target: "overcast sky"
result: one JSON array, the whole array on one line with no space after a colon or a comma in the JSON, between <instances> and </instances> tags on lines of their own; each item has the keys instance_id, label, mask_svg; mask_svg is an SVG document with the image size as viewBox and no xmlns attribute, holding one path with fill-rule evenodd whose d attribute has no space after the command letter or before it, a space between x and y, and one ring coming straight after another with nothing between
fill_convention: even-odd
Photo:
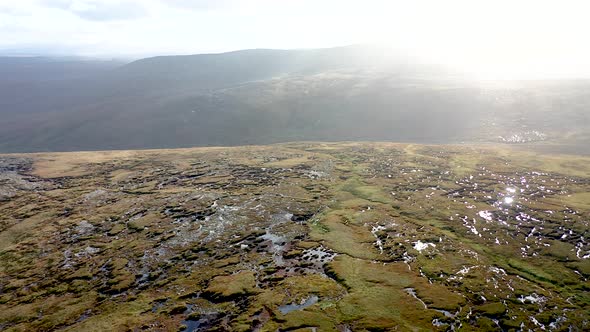
<instances>
[{"instance_id":1,"label":"overcast sky","mask_svg":"<svg viewBox=\"0 0 590 332\"><path fill-rule=\"evenodd\" d=\"M590 1L561 0L557 1L529 0L494 1L458 0L409 1L381 0L348 1L344 0L69 0L0 0L0 52L42 53L111 56L144 56L160 54L182 54L226 51L250 48L312 48L376 42L387 44L399 51L473 68L483 72L542 73L546 76L590 76L590 48L587 35L590 31Z\"/></svg>"}]
</instances>

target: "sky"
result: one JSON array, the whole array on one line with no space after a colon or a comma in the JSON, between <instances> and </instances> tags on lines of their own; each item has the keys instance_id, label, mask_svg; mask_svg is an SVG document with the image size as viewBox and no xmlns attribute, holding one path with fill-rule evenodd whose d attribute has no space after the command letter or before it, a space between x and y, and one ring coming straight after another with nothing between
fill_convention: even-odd
<instances>
[{"instance_id":1,"label":"sky","mask_svg":"<svg viewBox=\"0 0 590 332\"><path fill-rule=\"evenodd\" d=\"M58 0L0 0L0 53L29 54L77 55L111 57L142 57L155 55L209 53L256 48L275 48L284 49L330 47L364 43L386 44L396 52L464 68L482 76L573 77L590 77L590 45L587 41L590 30L590 0L496 0L492 1L464 0L366 0L358 1L336 0Z\"/></svg>"}]
</instances>

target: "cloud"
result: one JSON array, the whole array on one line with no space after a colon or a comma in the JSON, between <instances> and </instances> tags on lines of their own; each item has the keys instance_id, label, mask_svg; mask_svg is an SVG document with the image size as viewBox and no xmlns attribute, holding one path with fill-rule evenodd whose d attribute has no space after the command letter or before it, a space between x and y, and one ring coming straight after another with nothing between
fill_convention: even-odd
<instances>
[{"instance_id":1,"label":"cloud","mask_svg":"<svg viewBox=\"0 0 590 332\"><path fill-rule=\"evenodd\" d=\"M239 0L217 0L213 1L209 0L160 0L161 3L168 6L183 8L187 9L206 10L211 10L231 7L239 4Z\"/></svg>"},{"instance_id":2,"label":"cloud","mask_svg":"<svg viewBox=\"0 0 590 332\"><path fill-rule=\"evenodd\" d=\"M35 7L35 4L30 1L22 0L23 1L11 2L6 2L0 3L0 14L16 17L23 16L29 16Z\"/></svg>"},{"instance_id":3,"label":"cloud","mask_svg":"<svg viewBox=\"0 0 590 332\"><path fill-rule=\"evenodd\" d=\"M135 19L147 16L148 12L146 8L140 2L134 1L116 1L94 0L43 0L42 2L45 6L60 9L71 13L83 19L94 21L103 21L126 20Z\"/></svg>"}]
</instances>

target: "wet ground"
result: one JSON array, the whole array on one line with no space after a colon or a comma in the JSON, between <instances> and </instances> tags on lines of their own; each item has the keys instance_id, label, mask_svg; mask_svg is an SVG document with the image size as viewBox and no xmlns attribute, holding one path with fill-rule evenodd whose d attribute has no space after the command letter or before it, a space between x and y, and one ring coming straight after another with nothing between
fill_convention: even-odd
<instances>
[{"instance_id":1,"label":"wet ground","mask_svg":"<svg viewBox=\"0 0 590 332\"><path fill-rule=\"evenodd\" d=\"M0 330L151 331L307 331L452 330L531 331L590 330L590 233L590 157L540 154L505 146L433 146L378 143L292 144L258 147L15 155L0 155Z\"/></svg>"}]
</instances>

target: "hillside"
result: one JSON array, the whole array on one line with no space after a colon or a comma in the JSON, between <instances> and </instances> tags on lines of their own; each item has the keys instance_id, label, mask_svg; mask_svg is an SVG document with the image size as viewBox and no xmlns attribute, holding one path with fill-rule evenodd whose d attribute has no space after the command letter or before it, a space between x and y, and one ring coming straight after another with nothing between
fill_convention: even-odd
<instances>
[{"instance_id":1,"label":"hillside","mask_svg":"<svg viewBox=\"0 0 590 332\"><path fill-rule=\"evenodd\" d=\"M485 82L472 80L446 68L417 63L410 65L408 60L371 47L352 46L340 48L311 50L249 50L218 54L158 57L139 60L128 64L74 76L66 75L55 82L36 77L17 83L4 81L17 76L16 72L0 78L0 83L11 87L0 91L0 152L15 152L163 148L223 145L263 144L298 140L381 140L438 143L479 142L519 142L540 141L586 150L590 123L587 110L590 105L590 83L586 81Z\"/></svg>"}]
</instances>

